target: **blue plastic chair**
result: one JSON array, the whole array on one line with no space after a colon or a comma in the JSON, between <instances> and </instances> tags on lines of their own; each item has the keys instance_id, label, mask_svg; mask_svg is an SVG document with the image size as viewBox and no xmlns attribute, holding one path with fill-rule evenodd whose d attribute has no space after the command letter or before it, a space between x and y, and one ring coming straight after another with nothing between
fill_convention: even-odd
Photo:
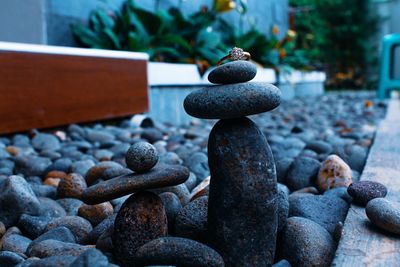
<instances>
[{"instance_id":1,"label":"blue plastic chair","mask_svg":"<svg viewBox=\"0 0 400 267\"><path fill-rule=\"evenodd\" d=\"M378 98L383 99L389 96L390 91L396 89L400 89L400 79L394 79L394 52L395 48L400 46L400 34L390 34L383 37L382 48L381 60L380 73L380 78L378 92L377 91Z\"/></svg>"}]
</instances>

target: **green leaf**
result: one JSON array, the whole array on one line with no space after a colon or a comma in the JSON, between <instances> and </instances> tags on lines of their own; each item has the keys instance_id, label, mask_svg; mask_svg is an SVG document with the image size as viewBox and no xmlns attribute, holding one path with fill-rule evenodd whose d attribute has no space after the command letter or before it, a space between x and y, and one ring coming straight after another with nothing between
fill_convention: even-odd
<instances>
[{"instance_id":1,"label":"green leaf","mask_svg":"<svg viewBox=\"0 0 400 267\"><path fill-rule=\"evenodd\" d=\"M221 39L220 34L219 34L215 32L206 30L203 30L199 32L199 33L196 40L196 45L201 47L205 47L214 48L221 42Z\"/></svg>"},{"instance_id":2,"label":"green leaf","mask_svg":"<svg viewBox=\"0 0 400 267\"><path fill-rule=\"evenodd\" d=\"M130 32L128 36L128 50L133 51L138 51L140 48L140 40L138 36L135 32Z\"/></svg>"},{"instance_id":3,"label":"green leaf","mask_svg":"<svg viewBox=\"0 0 400 267\"><path fill-rule=\"evenodd\" d=\"M115 26L115 22L114 21L107 13L104 9L99 9L96 13L96 15L101 23L103 27L112 28Z\"/></svg>"},{"instance_id":4,"label":"green leaf","mask_svg":"<svg viewBox=\"0 0 400 267\"><path fill-rule=\"evenodd\" d=\"M162 28L162 21L158 15L141 8L135 8L131 10L135 15L135 20L140 21L140 22L146 30L146 31L149 35L153 35L157 34L160 28Z\"/></svg>"},{"instance_id":5,"label":"green leaf","mask_svg":"<svg viewBox=\"0 0 400 267\"><path fill-rule=\"evenodd\" d=\"M81 25L73 25L72 27L72 31L74 35L78 40L79 41L86 46L92 48L104 48L102 49L108 48L107 43L103 40L94 32L85 26Z\"/></svg>"},{"instance_id":6,"label":"green leaf","mask_svg":"<svg viewBox=\"0 0 400 267\"><path fill-rule=\"evenodd\" d=\"M121 45L120 45L118 37L117 37L113 31L109 28L105 28L104 31L104 32L108 37L111 41L113 45L116 49L121 49Z\"/></svg>"},{"instance_id":7,"label":"green leaf","mask_svg":"<svg viewBox=\"0 0 400 267\"><path fill-rule=\"evenodd\" d=\"M192 48L188 42L185 39L178 35L172 34L167 34L169 35L162 36L162 41L164 44L165 45L176 45L180 46L184 49L190 51Z\"/></svg>"},{"instance_id":8,"label":"green leaf","mask_svg":"<svg viewBox=\"0 0 400 267\"><path fill-rule=\"evenodd\" d=\"M139 19L135 13L132 9L128 7L127 10L130 24L134 26L135 29L142 38L149 38L149 35L145 27L141 21Z\"/></svg>"}]
</instances>

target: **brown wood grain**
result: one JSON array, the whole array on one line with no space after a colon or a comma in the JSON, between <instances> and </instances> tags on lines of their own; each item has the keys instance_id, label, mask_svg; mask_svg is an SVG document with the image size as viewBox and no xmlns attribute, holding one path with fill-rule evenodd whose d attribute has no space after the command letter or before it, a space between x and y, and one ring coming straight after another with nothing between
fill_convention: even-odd
<instances>
[{"instance_id":1,"label":"brown wood grain","mask_svg":"<svg viewBox=\"0 0 400 267\"><path fill-rule=\"evenodd\" d=\"M113 118L148 111L147 71L147 61L118 58L104 58L89 56L59 55L40 53L27 53L4 51L0 51L0 133L8 133L27 130L34 128L44 128L58 126L67 124Z\"/></svg>"},{"instance_id":2,"label":"brown wood grain","mask_svg":"<svg viewBox=\"0 0 400 267\"><path fill-rule=\"evenodd\" d=\"M340 241L332 266L342 267L375 267L380 266L384 267L395 266L400 266L400 236L393 235L378 229L369 222L363 207L352 205L350 209L344 224L344 233ZM400 147L399 143L400 137L400 104L398 99L392 99L389 105L387 116L381 123L377 131L373 146L371 148L366 165L362 174L360 180L368 180L380 182L388 187L388 194L386 198L391 201L400 202Z\"/></svg>"}]
</instances>

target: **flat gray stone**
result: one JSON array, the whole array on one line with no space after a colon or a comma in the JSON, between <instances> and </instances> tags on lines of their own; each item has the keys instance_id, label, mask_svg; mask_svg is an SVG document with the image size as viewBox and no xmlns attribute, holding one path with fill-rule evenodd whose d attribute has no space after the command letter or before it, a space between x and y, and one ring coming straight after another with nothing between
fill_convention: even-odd
<instances>
[{"instance_id":1,"label":"flat gray stone","mask_svg":"<svg viewBox=\"0 0 400 267\"><path fill-rule=\"evenodd\" d=\"M238 60L239 61L234 61L226 63L213 69L208 76L208 80L212 83L217 84L226 84L241 83L246 82L252 80L256 76L257 70L256 65L248 61Z\"/></svg>"},{"instance_id":2,"label":"flat gray stone","mask_svg":"<svg viewBox=\"0 0 400 267\"><path fill-rule=\"evenodd\" d=\"M281 93L278 88L271 84L259 82L253 82L251 83L240 83L228 85L221 85L208 87L197 90L188 95L184 101L184 107L187 113L194 117L206 119L224 119L237 118L269 111L279 106L281 97Z\"/></svg>"},{"instance_id":3,"label":"flat gray stone","mask_svg":"<svg viewBox=\"0 0 400 267\"><path fill-rule=\"evenodd\" d=\"M189 176L189 170L185 167L178 165L166 165L158 164L147 173L134 173L121 176L90 186L82 193L82 200L88 204L96 204L104 202L143 190L164 187L180 184L185 182Z\"/></svg>"}]
</instances>

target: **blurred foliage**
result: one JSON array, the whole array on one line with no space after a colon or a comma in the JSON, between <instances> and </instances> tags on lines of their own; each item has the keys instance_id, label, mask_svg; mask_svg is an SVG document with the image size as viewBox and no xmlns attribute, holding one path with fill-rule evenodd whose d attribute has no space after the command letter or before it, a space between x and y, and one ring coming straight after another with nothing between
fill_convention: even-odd
<instances>
[{"instance_id":1,"label":"blurred foliage","mask_svg":"<svg viewBox=\"0 0 400 267\"><path fill-rule=\"evenodd\" d=\"M292 7L292 26L298 34L297 42L297 46L304 51L306 58L310 59L315 67L325 69L328 75L327 86L337 88L364 88L375 85L378 76L371 74L376 72L378 59L377 48L371 40L377 33L380 20L370 9L368 0L289 0Z\"/></svg>"},{"instance_id":2,"label":"blurred foliage","mask_svg":"<svg viewBox=\"0 0 400 267\"><path fill-rule=\"evenodd\" d=\"M90 16L88 25L78 24L72 25L72 31L78 43L83 46L93 48L147 52L152 61L187 63L193 63L197 64L202 74L209 66L214 65L222 57L227 54L230 48L237 46L251 53L253 60L266 67L273 67L278 72L282 69L289 70L293 68L309 69L310 63L305 52L296 48L296 33L289 30L283 39L278 39L278 28L274 26L269 37L254 27L247 31L243 32L243 24L247 19L247 0L215 0L211 10L204 6L198 11L189 15L184 14L176 7L172 7L168 11L156 8L157 12L151 12L139 7L134 0L127 0L120 9L110 5L94 10ZM236 27L222 19L220 13L235 11L240 15L240 26ZM158 0L156 6L160 5Z\"/></svg>"},{"instance_id":3,"label":"blurred foliage","mask_svg":"<svg viewBox=\"0 0 400 267\"><path fill-rule=\"evenodd\" d=\"M225 53L227 49L221 42L221 37L220 33L213 31L212 26L216 21L216 13L209 11L205 8L188 16L184 14L177 8L172 8L167 11L163 10L159 10L156 12L150 12L137 6L133 0L128 0L123 6L121 10L108 8L109 9L100 8L92 12L89 19L89 25L76 24L72 26L72 31L78 43L86 47L95 48L147 52L151 60L156 61L191 63L196 63L202 68L215 64Z\"/></svg>"}]
</instances>

